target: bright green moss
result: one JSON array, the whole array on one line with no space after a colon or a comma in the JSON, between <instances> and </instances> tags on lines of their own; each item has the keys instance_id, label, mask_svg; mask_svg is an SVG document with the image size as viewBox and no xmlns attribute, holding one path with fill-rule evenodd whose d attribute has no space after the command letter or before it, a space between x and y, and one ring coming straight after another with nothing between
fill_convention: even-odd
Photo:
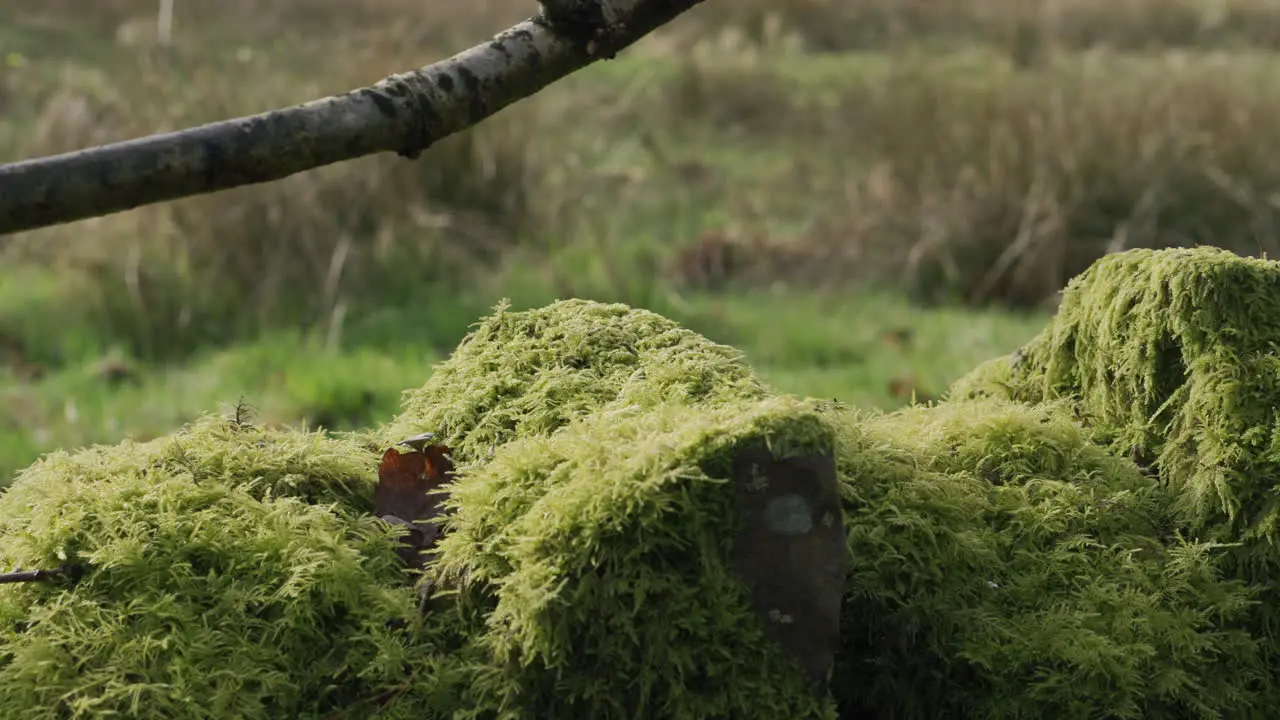
<instances>
[{"instance_id":1,"label":"bright green moss","mask_svg":"<svg viewBox=\"0 0 1280 720\"><path fill-rule=\"evenodd\" d=\"M74 588L56 582L0 586L0 716L20 718L229 718L346 717L342 709L369 712L358 703L404 682L405 675L430 664L431 643L413 624L398 630L387 623L414 618L414 593L393 551L394 536L368 513L376 456L361 446L312 434L235 426L211 416L170 437L150 442L55 454L26 470L0 499L0 562L6 567L53 568L68 560L83 564L87 572ZM421 693L434 692L428 673Z\"/></svg>"},{"instance_id":2,"label":"bright green moss","mask_svg":"<svg viewBox=\"0 0 1280 720\"><path fill-rule=\"evenodd\" d=\"M1246 717L1255 699L1250 688L1266 673L1252 637L1229 626L1244 614L1252 595L1242 584L1216 578L1213 547L1166 537L1171 498L1133 465L1092 444L1085 432L1058 409L989 401L946 403L863 420L845 416L838 459L844 485L845 521L852 561L842 621L843 648L833 685L845 717L947 718L1183 718Z\"/></svg>"},{"instance_id":3,"label":"bright green moss","mask_svg":"<svg viewBox=\"0 0 1280 720\"><path fill-rule=\"evenodd\" d=\"M583 300L567 300L534 310L513 313L501 305L462 342L449 359L437 366L426 385L407 394L402 415L378 434L389 443L428 430L455 449L455 458L467 463L485 457L493 447L523 435L548 433L605 405L652 405L662 402L702 403L761 399L769 393L735 349L712 342L660 315L618 304L604 304Z\"/></svg>"},{"instance_id":4,"label":"bright green moss","mask_svg":"<svg viewBox=\"0 0 1280 720\"><path fill-rule=\"evenodd\" d=\"M1177 489L1190 527L1219 540L1275 539L1280 512L1280 435L1277 414L1280 402L1280 263L1239 257L1217 248L1138 250L1107 256L1070 284L1055 321L1016 356L987 363L956 384L951 396L996 395L1031 403L1066 398L1081 418L1115 451L1156 467L1161 479Z\"/></svg>"},{"instance_id":5,"label":"bright green moss","mask_svg":"<svg viewBox=\"0 0 1280 720\"><path fill-rule=\"evenodd\" d=\"M402 415L377 434L388 441L429 430L454 449L463 471L451 490L451 534L440 544L440 586L469 617L483 617L484 629L474 642L484 660L476 668L466 703L477 717L694 718L796 718L820 716L826 706L804 689L800 672L765 638L742 584L725 565L735 522L727 483L728 459L736 447L764 438L777 456L831 450L831 431L805 403L774 398L734 349L715 344L659 315L622 306L572 300L520 313L497 307L435 372L425 386L408 394Z\"/></svg>"},{"instance_id":6,"label":"bright green moss","mask_svg":"<svg viewBox=\"0 0 1280 720\"><path fill-rule=\"evenodd\" d=\"M807 690L801 673L764 635L744 586L731 572L727 559L736 525L732 490L726 486L734 450L759 439L767 441L776 456L831 451L831 432L809 406L790 399L691 407L676 402L644 408L630 405L596 413L549 436L531 435L499 447L492 460L456 482L450 503L454 509L453 532L440 544L443 587L460 592L462 605L484 607L485 629L478 641L491 665L476 678L474 703L481 718L505 708L513 718L777 718L781 720L822 716L825 706Z\"/></svg>"},{"instance_id":7,"label":"bright green moss","mask_svg":"<svg viewBox=\"0 0 1280 720\"><path fill-rule=\"evenodd\" d=\"M1029 403L1060 400L1090 428L1097 441L1153 470L1174 495L1178 530L1189 537L1235 544L1221 564L1226 574L1250 582L1261 593L1247 626L1266 641L1270 665L1280 662L1280 600L1274 578L1280 569L1280 524L1280 283L1280 263L1237 256L1217 248L1137 250L1105 257L1070 285L1055 321L1019 353L981 366L954 387L952 397L1003 397Z\"/></svg>"}]
</instances>

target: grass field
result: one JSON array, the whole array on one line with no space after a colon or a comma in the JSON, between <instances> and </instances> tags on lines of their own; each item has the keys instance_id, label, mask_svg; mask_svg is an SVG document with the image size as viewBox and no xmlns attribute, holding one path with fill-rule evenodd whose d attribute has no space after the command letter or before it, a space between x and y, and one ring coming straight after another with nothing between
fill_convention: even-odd
<instances>
[{"instance_id":1,"label":"grass field","mask_svg":"<svg viewBox=\"0 0 1280 720\"><path fill-rule=\"evenodd\" d=\"M925 3L713 0L613 61L594 66L431 150L417 163L385 157L363 159L281 181L0 239L0 348L5 354L0 470L6 477L49 449L163 434L200 413L245 400L267 421L349 429L384 420L487 309L505 297L521 308L572 295L648 307L740 349L780 389L884 409L935 397L976 362L1011 350L1041 327L1061 285L1106 251L1135 246L1218 244L1246 254L1277 252L1280 93L1280 8L1265 0L1190 2L1059 0L1032 12L1009 0ZM18 160L272 108L361 85L453 53L532 13L533 4L496 0L440 9L424 3L293 0L265 10L246 2L178 1L171 42L157 42L154 2L1 2L0 105L0 161Z\"/></svg>"}]
</instances>

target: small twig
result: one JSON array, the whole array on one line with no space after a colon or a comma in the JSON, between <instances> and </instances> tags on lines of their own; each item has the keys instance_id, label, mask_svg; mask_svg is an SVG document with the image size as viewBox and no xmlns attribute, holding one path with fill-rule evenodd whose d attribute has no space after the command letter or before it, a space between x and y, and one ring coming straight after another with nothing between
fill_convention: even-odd
<instances>
[{"instance_id":1,"label":"small twig","mask_svg":"<svg viewBox=\"0 0 1280 720\"><path fill-rule=\"evenodd\" d=\"M327 717L326 720L339 720L344 717L348 717L350 712L356 707L371 704L377 706L369 717L373 717L385 711L388 706L411 688L407 683L382 692L366 700L358 702L355 706L345 708Z\"/></svg>"},{"instance_id":2,"label":"small twig","mask_svg":"<svg viewBox=\"0 0 1280 720\"><path fill-rule=\"evenodd\" d=\"M74 582L81 576L82 570L79 566L71 565L65 565L58 568L47 570L32 570L26 571L18 570L8 573L0 574L0 584L6 584L44 581L64 576Z\"/></svg>"},{"instance_id":3,"label":"small twig","mask_svg":"<svg viewBox=\"0 0 1280 720\"><path fill-rule=\"evenodd\" d=\"M418 452L422 452L427 444L436 437L436 434L431 432L425 432L401 441L397 444L409 447Z\"/></svg>"}]
</instances>

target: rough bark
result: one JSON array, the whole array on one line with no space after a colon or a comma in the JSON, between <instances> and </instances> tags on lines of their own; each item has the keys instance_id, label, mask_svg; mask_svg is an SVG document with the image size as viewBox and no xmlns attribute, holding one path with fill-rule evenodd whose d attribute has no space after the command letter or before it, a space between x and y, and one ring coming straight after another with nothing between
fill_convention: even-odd
<instances>
[{"instance_id":1,"label":"rough bark","mask_svg":"<svg viewBox=\"0 0 1280 720\"><path fill-rule=\"evenodd\" d=\"M0 235L127 210L143 205L277 179L322 166L380 152L392 152L415 159L434 142L472 126L509 105L535 93L555 81L602 58L608 58L703 0L547 0L540 14L456 56L410 72L391 76L374 85L283 109L74 152L0 166Z\"/></svg>"}]
</instances>

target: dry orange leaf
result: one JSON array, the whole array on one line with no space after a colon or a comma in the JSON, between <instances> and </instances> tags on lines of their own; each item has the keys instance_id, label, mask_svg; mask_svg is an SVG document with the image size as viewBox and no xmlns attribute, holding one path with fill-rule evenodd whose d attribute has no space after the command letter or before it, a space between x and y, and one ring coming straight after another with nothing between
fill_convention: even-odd
<instances>
[{"instance_id":1,"label":"dry orange leaf","mask_svg":"<svg viewBox=\"0 0 1280 720\"><path fill-rule=\"evenodd\" d=\"M374 507L376 515L384 521L408 529L400 555L408 567L420 569L433 558L429 553L441 534L441 524L443 495L433 492L453 479L453 465L448 446L424 444L428 436L420 436L399 443L415 448L404 452L392 447L385 451L379 465L379 479L374 492Z\"/></svg>"}]
</instances>

